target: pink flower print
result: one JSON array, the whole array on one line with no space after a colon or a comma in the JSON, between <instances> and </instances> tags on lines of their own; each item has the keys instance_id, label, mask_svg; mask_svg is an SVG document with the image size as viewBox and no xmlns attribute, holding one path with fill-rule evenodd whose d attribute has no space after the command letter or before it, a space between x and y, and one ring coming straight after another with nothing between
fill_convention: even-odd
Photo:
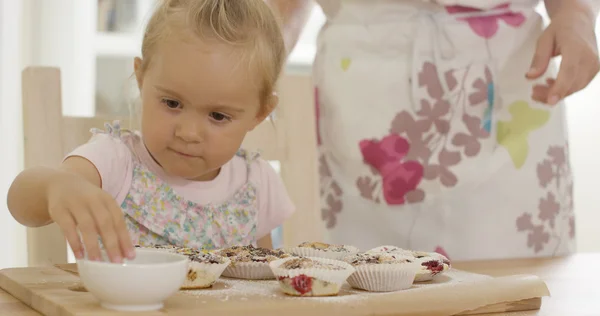
<instances>
[{"instance_id":1,"label":"pink flower print","mask_svg":"<svg viewBox=\"0 0 600 316\"><path fill-rule=\"evenodd\" d=\"M447 6L446 11L451 14L462 13L476 13L481 12L482 16L477 16L462 18L459 19L467 22L472 30L479 36L488 39L492 38L495 35L499 28L498 20L502 20L507 24L514 27L519 27L525 22L525 16L520 13L510 12L499 14L492 14L486 15L484 11L479 9L455 5L456 6ZM511 4L505 4L494 7L494 9L508 9Z\"/></svg>"},{"instance_id":2,"label":"pink flower print","mask_svg":"<svg viewBox=\"0 0 600 316\"><path fill-rule=\"evenodd\" d=\"M572 240L575 236L576 231L575 230L575 220L573 216L569 218L569 235Z\"/></svg>"},{"instance_id":3,"label":"pink flower print","mask_svg":"<svg viewBox=\"0 0 600 316\"><path fill-rule=\"evenodd\" d=\"M566 158L565 148L560 146L552 146L548 149L547 153L551 159L553 163L559 167L561 167L565 165L567 159Z\"/></svg>"},{"instance_id":4,"label":"pink flower print","mask_svg":"<svg viewBox=\"0 0 600 316\"><path fill-rule=\"evenodd\" d=\"M520 233L521 232L529 230L533 230L534 227L532 221L532 215L528 213L523 213L518 219L517 217L516 223L517 229Z\"/></svg>"},{"instance_id":5,"label":"pink flower print","mask_svg":"<svg viewBox=\"0 0 600 316\"><path fill-rule=\"evenodd\" d=\"M517 229L521 232L525 231L529 231L527 239L527 246L530 248L534 248L535 253L539 252L544 249L544 245L548 243L550 239L550 235L544 229L544 225L539 225L535 226L532 222L532 218L531 214L525 213L519 217L516 222Z\"/></svg>"},{"instance_id":6,"label":"pink flower print","mask_svg":"<svg viewBox=\"0 0 600 316\"><path fill-rule=\"evenodd\" d=\"M543 224L538 226L534 226L532 230L528 235L527 244L529 248L534 248L535 254L543 250L545 244L547 244L550 240L550 233L545 232Z\"/></svg>"},{"instance_id":7,"label":"pink flower print","mask_svg":"<svg viewBox=\"0 0 600 316\"><path fill-rule=\"evenodd\" d=\"M322 142L321 143L320 124L320 106L319 95L319 91L318 87L315 87L314 89L315 107L316 127L317 141L317 145L320 146Z\"/></svg>"},{"instance_id":8,"label":"pink flower print","mask_svg":"<svg viewBox=\"0 0 600 316\"><path fill-rule=\"evenodd\" d=\"M454 75L454 70L448 70L444 75L447 85L450 91L454 90L454 89L458 84L458 82Z\"/></svg>"},{"instance_id":9,"label":"pink flower print","mask_svg":"<svg viewBox=\"0 0 600 316\"><path fill-rule=\"evenodd\" d=\"M573 185L568 158L568 153L566 144L561 146L550 146L547 152L547 157L537 164L537 169L536 171L540 187L545 189L546 193L539 199L537 217L531 212L524 213L516 219L516 227L518 232L527 232L527 246L532 249L537 253L541 251L550 244L550 239L557 243L553 254L555 254L564 237L563 233L567 233L570 239L575 238L575 224L573 210ZM536 218L538 224L533 224Z\"/></svg>"},{"instance_id":10,"label":"pink flower print","mask_svg":"<svg viewBox=\"0 0 600 316\"><path fill-rule=\"evenodd\" d=\"M365 162L366 162L380 172L383 169L388 168L388 165L398 162L405 157L409 150L409 145L407 140L397 135L393 134L385 137L380 141L374 140L364 140L360 142L360 146Z\"/></svg>"},{"instance_id":11,"label":"pink flower print","mask_svg":"<svg viewBox=\"0 0 600 316\"><path fill-rule=\"evenodd\" d=\"M545 188L554 180L555 174L554 170L553 169L552 161L548 160L545 160L537 165L537 174L539 182L540 185L544 188Z\"/></svg>"},{"instance_id":12,"label":"pink flower print","mask_svg":"<svg viewBox=\"0 0 600 316\"><path fill-rule=\"evenodd\" d=\"M438 75L437 68L433 63L425 62L421 71L418 75L418 79L419 87L426 86L428 95L437 100L441 99L443 96L443 89L442 84Z\"/></svg>"},{"instance_id":13,"label":"pink flower print","mask_svg":"<svg viewBox=\"0 0 600 316\"><path fill-rule=\"evenodd\" d=\"M379 203L380 201L379 197L375 196L374 192L375 192L378 182L367 176L364 176L357 179L356 185L359 190L362 197L368 200L375 201L373 202Z\"/></svg>"},{"instance_id":14,"label":"pink flower print","mask_svg":"<svg viewBox=\"0 0 600 316\"><path fill-rule=\"evenodd\" d=\"M406 157L409 160L427 160L431 153L431 149L427 145L433 137L433 135L425 136L424 135L431 126L432 123L427 119L415 121L412 115L406 111L402 111L396 115L391 123L390 134L396 134L400 135L405 134L410 143L410 150Z\"/></svg>"},{"instance_id":15,"label":"pink flower print","mask_svg":"<svg viewBox=\"0 0 600 316\"><path fill-rule=\"evenodd\" d=\"M410 139L412 144L414 139L421 139L423 134L429 129L432 124L425 120L420 120L416 121L411 114L406 111L402 111L396 115L391 123L390 134L405 134Z\"/></svg>"},{"instance_id":16,"label":"pink flower print","mask_svg":"<svg viewBox=\"0 0 600 316\"><path fill-rule=\"evenodd\" d=\"M391 205L401 204L405 204L405 197L407 193L416 189L423 176L423 168L417 161L408 161L403 163L398 163L388 166L389 168L382 170L383 176L383 192L387 203ZM416 196L415 199L419 199Z\"/></svg>"},{"instance_id":17,"label":"pink flower print","mask_svg":"<svg viewBox=\"0 0 600 316\"><path fill-rule=\"evenodd\" d=\"M485 129L481 127L481 119L477 117L465 114L462 119L466 127L467 127L468 133L458 132L460 133L455 134L452 140L453 145L459 147L463 147L464 153L467 157L473 157L479 154L481 148L481 144L480 140L488 137L489 133Z\"/></svg>"},{"instance_id":18,"label":"pink flower print","mask_svg":"<svg viewBox=\"0 0 600 316\"><path fill-rule=\"evenodd\" d=\"M434 251L439 254L444 256L449 259L450 259L450 258L444 248L440 246L436 247Z\"/></svg>"},{"instance_id":19,"label":"pink flower print","mask_svg":"<svg viewBox=\"0 0 600 316\"><path fill-rule=\"evenodd\" d=\"M550 227L554 228L555 224L555 220L560 211L560 207L561 205L557 202L555 197L553 193L548 192L546 198L540 199L539 206L539 219L543 221L549 221Z\"/></svg>"},{"instance_id":20,"label":"pink flower print","mask_svg":"<svg viewBox=\"0 0 600 316\"><path fill-rule=\"evenodd\" d=\"M326 199L326 205L322 209L322 220L326 222L326 228L330 229L336 226L337 222L337 216L342 210L343 205L341 200L336 198L333 194L329 194Z\"/></svg>"},{"instance_id":21,"label":"pink flower print","mask_svg":"<svg viewBox=\"0 0 600 316\"><path fill-rule=\"evenodd\" d=\"M425 170L425 178L429 180L433 180L439 178L442 184L446 187L453 187L458 183L458 179L454 173L449 168L456 165L461 161L461 157L459 152L451 152L444 148L438 155L439 160L439 164L429 164Z\"/></svg>"},{"instance_id":22,"label":"pink flower print","mask_svg":"<svg viewBox=\"0 0 600 316\"><path fill-rule=\"evenodd\" d=\"M420 116L424 117L424 122L427 126L426 130L429 130L431 128L432 124L440 134L444 135L448 133L450 126L448 120L444 120L443 117L449 113L450 107L450 103L445 100L439 100L432 106L429 101L425 100L421 100L421 109L416 113Z\"/></svg>"},{"instance_id":23,"label":"pink flower print","mask_svg":"<svg viewBox=\"0 0 600 316\"><path fill-rule=\"evenodd\" d=\"M392 134L385 137L380 141L374 140L364 140L360 142L360 148L365 162L373 167L379 172L382 177L382 186L384 198L388 204L393 205L405 204L407 193L415 190L423 177L423 166L419 163L415 161L401 161L407 154L410 148L408 141L400 136Z\"/></svg>"},{"instance_id":24,"label":"pink flower print","mask_svg":"<svg viewBox=\"0 0 600 316\"><path fill-rule=\"evenodd\" d=\"M472 86L476 91L469 95L469 102L471 106L478 105L485 101L488 101L489 97L489 93L490 85L493 84L493 80L492 75L490 70L487 66L484 71L484 78L479 78L474 82Z\"/></svg>"}]
</instances>

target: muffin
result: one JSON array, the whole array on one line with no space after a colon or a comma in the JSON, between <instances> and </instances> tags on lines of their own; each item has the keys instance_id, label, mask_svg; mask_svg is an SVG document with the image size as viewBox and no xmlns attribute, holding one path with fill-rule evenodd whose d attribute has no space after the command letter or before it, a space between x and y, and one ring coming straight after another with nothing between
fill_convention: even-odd
<instances>
[{"instance_id":1,"label":"muffin","mask_svg":"<svg viewBox=\"0 0 600 316\"><path fill-rule=\"evenodd\" d=\"M411 256L412 256L412 251L403 249L395 246L380 246L367 251L366 253L382 253L401 254L405 254Z\"/></svg>"},{"instance_id":2,"label":"muffin","mask_svg":"<svg viewBox=\"0 0 600 316\"><path fill-rule=\"evenodd\" d=\"M356 270L349 264L341 261L323 258L309 257L292 257L274 261L269 264L280 285L282 291L286 294L292 296L316 297L321 296L337 296L345 280Z\"/></svg>"},{"instance_id":3,"label":"muffin","mask_svg":"<svg viewBox=\"0 0 600 316\"><path fill-rule=\"evenodd\" d=\"M451 268L451 264L448 258L438 253L432 252L413 251L413 255L417 262L421 263L421 271L417 275L414 282L423 282L432 280L435 276L441 274L445 272Z\"/></svg>"},{"instance_id":4,"label":"muffin","mask_svg":"<svg viewBox=\"0 0 600 316\"><path fill-rule=\"evenodd\" d=\"M381 246L370 250L366 253L385 253L406 256L411 256L415 261L421 265L421 270L416 273L415 282L423 282L432 280L436 276L450 269L451 265L448 258L435 252L416 251L408 250L393 246Z\"/></svg>"},{"instance_id":5,"label":"muffin","mask_svg":"<svg viewBox=\"0 0 600 316\"><path fill-rule=\"evenodd\" d=\"M203 253L197 250L198 249L183 247L176 247L174 250L175 253L183 255L190 257L196 255Z\"/></svg>"},{"instance_id":6,"label":"muffin","mask_svg":"<svg viewBox=\"0 0 600 316\"><path fill-rule=\"evenodd\" d=\"M403 290L411 287L418 271L420 271L420 265L412 256L391 254L382 252L380 253L363 253L345 257L344 261L348 263L354 267L356 271L348 278L348 282L352 287L372 292L387 292Z\"/></svg>"},{"instance_id":7,"label":"muffin","mask_svg":"<svg viewBox=\"0 0 600 316\"><path fill-rule=\"evenodd\" d=\"M153 249L158 250L171 252L175 252L178 247L173 245L167 244L161 244L159 245L148 245L150 246L135 245L135 248L148 249Z\"/></svg>"},{"instance_id":8,"label":"muffin","mask_svg":"<svg viewBox=\"0 0 600 316\"><path fill-rule=\"evenodd\" d=\"M197 289L208 288L212 286L222 274L230 263L230 259L213 253L199 253L191 254L187 257L190 259L190 265L186 279L181 289Z\"/></svg>"},{"instance_id":9,"label":"muffin","mask_svg":"<svg viewBox=\"0 0 600 316\"><path fill-rule=\"evenodd\" d=\"M291 255L281 250L274 250L263 248L258 248L250 245L248 246L236 246L217 251L216 254L229 258L231 260L231 264L227 267L223 273L223 276L241 279L261 280L270 279L274 279L275 277L269 267L269 263L276 260L289 257Z\"/></svg>"},{"instance_id":10,"label":"muffin","mask_svg":"<svg viewBox=\"0 0 600 316\"><path fill-rule=\"evenodd\" d=\"M358 253L359 249L355 247L346 245L335 245L319 242L304 242L296 247L286 250L289 252L297 256L306 257L317 257L329 259L340 259L344 257Z\"/></svg>"},{"instance_id":11,"label":"muffin","mask_svg":"<svg viewBox=\"0 0 600 316\"><path fill-rule=\"evenodd\" d=\"M204 251L199 251L193 248L181 247L170 245L156 245L144 246L136 245L135 248L155 249L183 255L187 256L189 260L189 266L186 280L180 289L199 289L211 287L221 275L226 267L230 264L230 260L228 258L215 254Z\"/></svg>"}]
</instances>

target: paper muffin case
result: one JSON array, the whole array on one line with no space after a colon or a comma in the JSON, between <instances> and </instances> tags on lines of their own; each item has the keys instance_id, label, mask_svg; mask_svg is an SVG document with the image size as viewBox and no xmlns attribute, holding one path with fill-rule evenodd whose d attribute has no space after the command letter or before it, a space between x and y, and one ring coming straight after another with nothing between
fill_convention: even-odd
<instances>
[{"instance_id":1,"label":"paper muffin case","mask_svg":"<svg viewBox=\"0 0 600 316\"><path fill-rule=\"evenodd\" d=\"M355 255L359 252L358 248L350 246L345 246L348 251L344 252L332 251L328 251L306 247L297 247L286 249L285 251L296 256L318 258L323 258L328 259L339 260L347 256Z\"/></svg>"},{"instance_id":2,"label":"paper muffin case","mask_svg":"<svg viewBox=\"0 0 600 316\"><path fill-rule=\"evenodd\" d=\"M254 280L271 280L276 278L270 268L268 263L256 262L232 262L224 271L222 275L226 277L232 278Z\"/></svg>"},{"instance_id":3,"label":"paper muffin case","mask_svg":"<svg viewBox=\"0 0 600 316\"><path fill-rule=\"evenodd\" d=\"M230 260L226 257L226 262L221 264L211 263L206 263L190 261L188 273L184 283L180 289L197 289L208 288L212 286L223 273L226 268L230 265Z\"/></svg>"},{"instance_id":4,"label":"paper muffin case","mask_svg":"<svg viewBox=\"0 0 600 316\"><path fill-rule=\"evenodd\" d=\"M315 257L307 257L310 259L315 261L342 267L342 270L332 270L324 268L287 269L280 268L281 265L289 260L298 259L293 257L289 258L280 259L270 263L270 267L276 278L280 281L280 285L285 293L291 295L304 296L303 294L293 293L285 289L281 279L284 278L293 279L299 277L308 277L312 280L310 282L314 285L320 284L321 288L319 293L315 293L311 291L312 294L306 296L330 296L337 295L343 284L355 270L353 266L347 263L340 261L331 259Z\"/></svg>"},{"instance_id":5,"label":"paper muffin case","mask_svg":"<svg viewBox=\"0 0 600 316\"><path fill-rule=\"evenodd\" d=\"M418 283L419 282L427 282L433 280L434 275L428 270L420 270L416 275L414 281L414 282Z\"/></svg>"},{"instance_id":6,"label":"paper muffin case","mask_svg":"<svg viewBox=\"0 0 600 316\"><path fill-rule=\"evenodd\" d=\"M410 263L378 264L366 264L355 266L356 271L346 280L352 287L372 292L387 292L403 290L410 288L414 282L417 272L421 269L419 263Z\"/></svg>"}]
</instances>

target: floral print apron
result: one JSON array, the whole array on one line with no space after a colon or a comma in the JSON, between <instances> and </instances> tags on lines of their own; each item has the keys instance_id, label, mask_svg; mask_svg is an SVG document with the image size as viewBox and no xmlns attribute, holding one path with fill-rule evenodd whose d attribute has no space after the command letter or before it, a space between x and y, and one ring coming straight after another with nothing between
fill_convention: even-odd
<instances>
[{"instance_id":1,"label":"floral print apron","mask_svg":"<svg viewBox=\"0 0 600 316\"><path fill-rule=\"evenodd\" d=\"M222 203L201 205L188 200L177 194L170 185L157 176L139 161L134 153L132 183L128 193L121 205L133 243L143 246L166 244L170 244L178 246L209 250L239 245L244 246L256 243L256 234L258 207L256 186L252 183L248 182L235 192L230 199ZM141 137L133 133L121 131L119 124L107 125L107 133L129 145L125 137ZM248 172L253 161L258 158L257 154L239 150L237 155L245 158L248 165Z\"/></svg>"},{"instance_id":2,"label":"floral print apron","mask_svg":"<svg viewBox=\"0 0 600 316\"><path fill-rule=\"evenodd\" d=\"M574 251L575 224L573 210L572 183L563 103L552 107L533 101L530 97L533 85L556 74L554 66L537 82L525 79L543 24L540 15L534 10L535 2L499 3L486 10L456 5L442 5L429 1L346 1L322 0L321 4L328 19L319 36L314 73L318 133L321 212L328 242L350 244L366 249L382 245L394 245L406 248L435 251L460 260L562 255Z\"/></svg>"}]
</instances>

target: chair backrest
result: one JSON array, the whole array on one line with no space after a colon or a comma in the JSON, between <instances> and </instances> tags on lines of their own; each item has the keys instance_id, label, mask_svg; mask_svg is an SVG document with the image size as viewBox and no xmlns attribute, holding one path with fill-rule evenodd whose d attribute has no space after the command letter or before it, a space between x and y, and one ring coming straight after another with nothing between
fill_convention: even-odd
<instances>
[{"instance_id":1,"label":"chair backrest","mask_svg":"<svg viewBox=\"0 0 600 316\"><path fill-rule=\"evenodd\" d=\"M279 86L280 105L275 115L274 124L266 121L248 134L242 147L252 150L259 150L264 159L278 161L281 166L281 176L297 209L296 213L284 226L284 245L292 245L308 240L317 240L322 236L318 225L319 217L316 157L316 143L312 86L310 76L283 76ZM124 127L128 125L128 119L113 117L71 117L62 115L60 69L48 67L27 67L22 74L24 149L25 167L40 166L56 167L68 152L89 140L91 127L102 128L103 123L119 119ZM31 228L27 230L28 264L32 266L63 263L67 261L67 245L64 237L55 223L42 228Z\"/></svg>"}]
</instances>

